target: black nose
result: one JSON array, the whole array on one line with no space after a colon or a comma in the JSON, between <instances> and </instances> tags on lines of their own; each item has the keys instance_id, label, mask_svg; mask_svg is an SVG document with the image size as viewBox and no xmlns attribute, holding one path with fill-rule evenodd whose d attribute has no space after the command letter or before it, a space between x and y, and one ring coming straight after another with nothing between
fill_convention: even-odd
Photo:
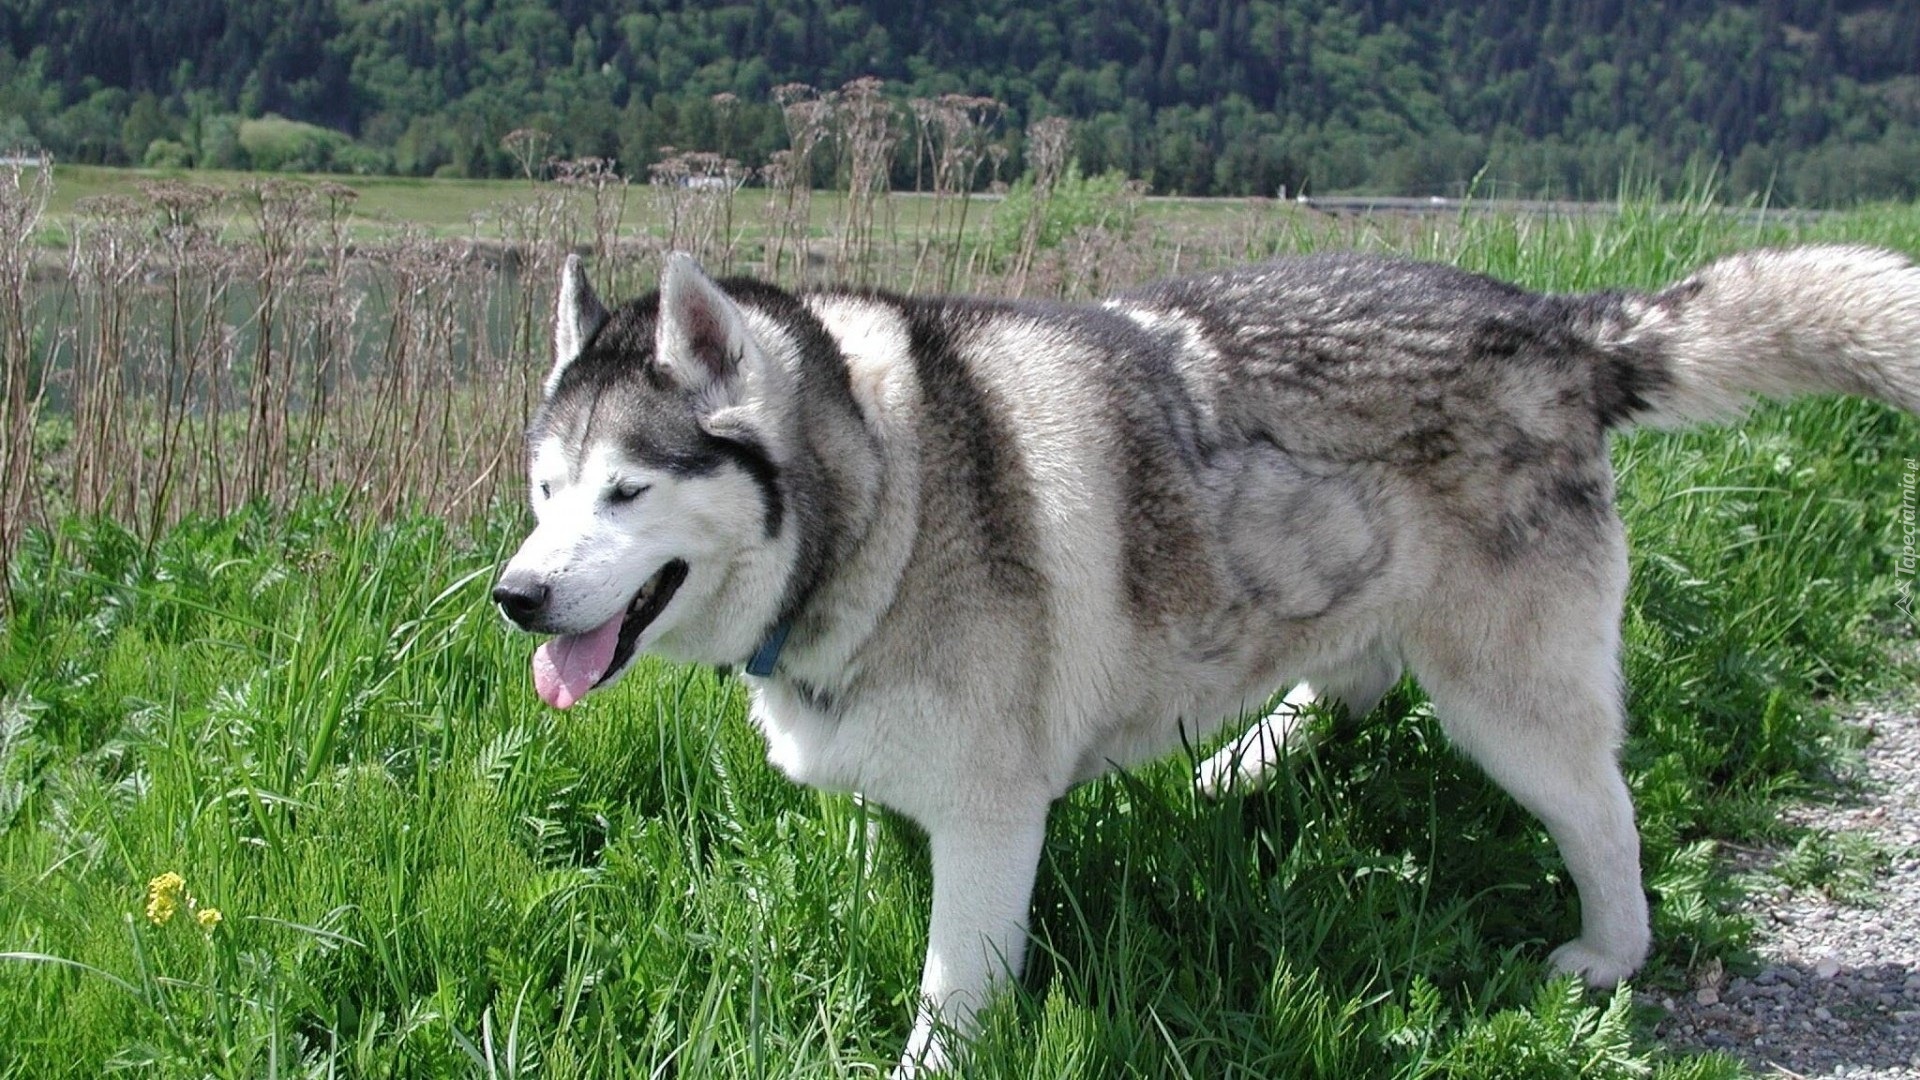
<instances>
[{"instance_id":1,"label":"black nose","mask_svg":"<svg viewBox=\"0 0 1920 1080\"><path fill-rule=\"evenodd\" d=\"M543 611L552 592L547 584L529 579L516 579L507 576L497 583L491 595L507 617L516 624L525 627Z\"/></svg>"}]
</instances>

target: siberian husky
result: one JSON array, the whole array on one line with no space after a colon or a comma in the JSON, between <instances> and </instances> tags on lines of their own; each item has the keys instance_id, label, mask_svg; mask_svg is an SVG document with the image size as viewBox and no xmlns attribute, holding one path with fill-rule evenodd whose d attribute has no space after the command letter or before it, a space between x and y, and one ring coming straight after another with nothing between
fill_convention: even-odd
<instances>
[{"instance_id":1,"label":"siberian husky","mask_svg":"<svg viewBox=\"0 0 1920 1080\"><path fill-rule=\"evenodd\" d=\"M1618 630L1628 563L1607 451L1610 430L1734 418L1752 398L1841 392L1920 410L1920 267L1880 249L1826 246L1737 254L1661 291L1545 296L1445 266L1355 255L1310 256L1156 284L1093 306L838 291L791 294L750 280L711 281L689 256L668 257L658 291L608 311L570 258L560 280L553 365L527 438L535 529L502 572L492 596L515 625L550 637L533 656L534 687L556 709L617 681L638 653L743 669L772 763L800 784L859 792L924 826L930 841L934 897L919 1009L900 1072L941 1066L996 982L1018 975L1048 805L1073 785L1201 739L1293 687L1263 718L1201 768L1209 792L1258 781L1278 765L1305 702L1337 703L1361 717L1408 671L1421 683L1455 744L1547 826L1579 891L1582 931L1551 954L1552 966L1606 986L1635 972L1650 947L1634 813L1616 758L1623 732Z\"/></svg>"}]
</instances>

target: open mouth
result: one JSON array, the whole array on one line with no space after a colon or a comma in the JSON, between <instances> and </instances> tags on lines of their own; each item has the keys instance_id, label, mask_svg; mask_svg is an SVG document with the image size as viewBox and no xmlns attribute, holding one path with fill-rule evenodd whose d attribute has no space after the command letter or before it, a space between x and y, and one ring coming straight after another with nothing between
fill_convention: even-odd
<instances>
[{"instance_id":1,"label":"open mouth","mask_svg":"<svg viewBox=\"0 0 1920 1080\"><path fill-rule=\"evenodd\" d=\"M671 560L638 589L623 612L591 631L553 637L536 648L532 661L533 682L540 697L553 708L566 709L616 676L632 658L640 635L663 612L686 579L690 568L684 560Z\"/></svg>"},{"instance_id":2,"label":"open mouth","mask_svg":"<svg viewBox=\"0 0 1920 1080\"><path fill-rule=\"evenodd\" d=\"M638 590L630 602L620 625L612 657L605 671L593 685L595 689L606 682L609 677L622 670L631 658L639 636L664 610L687 577L689 566L684 560L675 559L670 561Z\"/></svg>"}]
</instances>

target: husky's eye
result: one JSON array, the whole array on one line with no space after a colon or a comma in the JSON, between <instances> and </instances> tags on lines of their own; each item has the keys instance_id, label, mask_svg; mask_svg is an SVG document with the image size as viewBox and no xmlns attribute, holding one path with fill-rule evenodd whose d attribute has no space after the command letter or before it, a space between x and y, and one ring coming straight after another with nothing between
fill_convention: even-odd
<instances>
[{"instance_id":1,"label":"husky's eye","mask_svg":"<svg viewBox=\"0 0 1920 1080\"><path fill-rule=\"evenodd\" d=\"M609 502L617 505L631 502L647 491L651 485L635 481L623 481L615 486L609 494Z\"/></svg>"},{"instance_id":2,"label":"husky's eye","mask_svg":"<svg viewBox=\"0 0 1920 1080\"><path fill-rule=\"evenodd\" d=\"M538 484L539 495L543 498L551 498L551 488L549 482L543 481Z\"/></svg>"}]
</instances>

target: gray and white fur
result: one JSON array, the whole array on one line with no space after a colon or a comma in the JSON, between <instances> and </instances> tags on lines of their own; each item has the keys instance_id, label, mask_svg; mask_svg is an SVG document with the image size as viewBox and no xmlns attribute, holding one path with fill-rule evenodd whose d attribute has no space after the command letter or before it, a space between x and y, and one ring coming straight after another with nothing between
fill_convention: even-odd
<instances>
[{"instance_id":1,"label":"gray and white fur","mask_svg":"<svg viewBox=\"0 0 1920 1080\"><path fill-rule=\"evenodd\" d=\"M554 365L527 439L537 527L502 573L495 596L514 623L553 637L535 658L536 687L558 706L617 679L635 653L772 670L746 677L772 763L799 783L862 793L923 825L931 843L933 906L920 1010L900 1071L940 1066L995 984L1021 971L1029 901L1050 803L1073 785L1206 738L1247 713L1272 710L1201 769L1207 791L1263 780L1284 755L1302 704L1337 701L1361 717L1408 671L1421 683L1453 742L1547 826L1579 891L1583 928L1551 961L1599 986L1628 977L1650 946L1633 809L1616 758L1623 733L1618 633L1628 563L1606 447L1610 430L1734 418L1752 398L1844 392L1920 411L1920 269L1901 255L1859 247L1811 247L1731 256L1656 294L1541 295L1449 267L1358 255L1303 257L1153 285L1095 306L830 291L793 295L756 282L710 280L689 257L670 256L658 291L607 312L571 260L562 279Z\"/></svg>"}]
</instances>

